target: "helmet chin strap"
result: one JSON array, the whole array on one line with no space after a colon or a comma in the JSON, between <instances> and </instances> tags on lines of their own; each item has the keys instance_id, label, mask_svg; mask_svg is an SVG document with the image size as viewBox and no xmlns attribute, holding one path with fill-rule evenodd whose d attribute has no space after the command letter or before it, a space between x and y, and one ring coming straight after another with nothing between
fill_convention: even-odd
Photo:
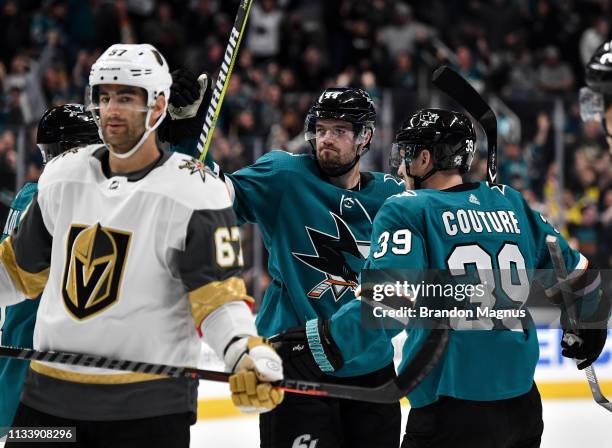
<instances>
[{"instance_id":1,"label":"helmet chin strap","mask_svg":"<svg viewBox=\"0 0 612 448\"><path fill-rule=\"evenodd\" d=\"M414 180L414 189L419 189L422 187L422 183L438 171L438 169L434 168L431 169L428 173L423 176L417 176L410 173L410 169L408 164L408 166L406 166L406 176L407 176Z\"/></svg>"},{"instance_id":2,"label":"helmet chin strap","mask_svg":"<svg viewBox=\"0 0 612 448\"><path fill-rule=\"evenodd\" d=\"M145 117L145 130L143 134L137 143L128 151L124 153L119 153L113 150L111 145L110 145L104 140L101 129L99 129L99 133L102 140L104 142L110 153L112 153L114 157L121 159L126 159L134 155L141 147L144 142L153 131L160 125L164 118L167 112L165 109L161 115L153 126L149 126L150 119L153 108L149 108Z\"/></svg>"}]
</instances>

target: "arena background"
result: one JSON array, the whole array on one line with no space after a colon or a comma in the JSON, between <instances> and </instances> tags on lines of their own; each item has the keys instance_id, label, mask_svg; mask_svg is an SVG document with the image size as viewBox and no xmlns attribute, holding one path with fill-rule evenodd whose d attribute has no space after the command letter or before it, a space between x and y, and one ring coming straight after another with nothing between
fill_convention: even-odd
<instances>
[{"instance_id":1,"label":"arena background","mask_svg":"<svg viewBox=\"0 0 612 448\"><path fill-rule=\"evenodd\" d=\"M256 0L211 146L213 156L226 172L241 168L274 147L297 153L310 151L302 135L304 115L317 92L326 86L350 85L364 87L376 101L378 120L374 144L363 162L365 170L385 170L393 134L401 120L420 106L454 106L430 84L431 71L443 62L457 69L492 104L499 121L499 180L521 190L532 206L544 213L597 268L608 269L612 266L612 156L599 122L581 123L576 91L584 84L582 67L601 42L610 38L612 2L579 0L429 0L405 2L389 0ZM37 180L43 163L35 143L36 123L48 106L82 101L90 67L102 50L114 43L152 43L165 55L172 69L184 66L195 72L208 71L216 77L239 0L156 1L152 0L18 0L1 0L0 9L0 223L5 220L9 204L23 182ZM585 380L572 363L559 355L558 330L540 330L541 358L536 375L544 398L590 397ZM251 293L259 300L268 283L266 255L256 229L246 225L242 236L247 265L244 272ZM225 387L202 384L201 418L233 415ZM612 395L612 344L611 339L596 366L604 384ZM480 132L479 156L468 177L479 180L485 178L486 138ZM204 347L202 366L221 368Z\"/></svg>"}]
</instances>

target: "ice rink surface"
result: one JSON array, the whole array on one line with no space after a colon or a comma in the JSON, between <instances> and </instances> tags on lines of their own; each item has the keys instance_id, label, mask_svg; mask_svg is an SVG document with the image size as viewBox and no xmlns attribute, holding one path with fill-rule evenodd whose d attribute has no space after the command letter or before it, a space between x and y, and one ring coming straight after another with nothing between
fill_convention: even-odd
<instances>
[{"instance_id":1,"label":"ice rink surface","mask_svg":"<svg viewBox=\"0 0 612 448\"><path fill-rule=\"evenodd\" d=\"M612 448L612 414L599 406L593 400L545 400L544 405L544 419L545 427L541 448ZM191 428L191 448L259 448L258 421L256 417L242 417L216 420L204 420ZM403 408L403 423L404 428L408 408ZM0 441L0 448L5 445Z\"/></svg>"},{"instance_id":2,"label":"ice rink surface","mask_svg":"<svg viewBox=\"0 0 612 448\"><path fill-rule=\"evenodd\" d=\"M591 400L547 400L543 402L545 428L541 448L612 448L612 414ZM192 428L191 432L192 438L191 447L208 448L254 448L259 447L258 429L258 419L251 417L243 417L219 420L207 420L199 423ZM405 420L408 408L404 408L403 412L404 422L401 426L405 426Z\"/></svg>"}]
</instances>

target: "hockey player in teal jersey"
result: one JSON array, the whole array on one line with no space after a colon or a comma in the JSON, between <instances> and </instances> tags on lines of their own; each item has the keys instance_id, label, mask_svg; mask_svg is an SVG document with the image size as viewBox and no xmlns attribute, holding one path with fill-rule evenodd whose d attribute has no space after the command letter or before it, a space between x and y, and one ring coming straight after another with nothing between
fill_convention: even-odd
<instances>
[{"instance_id":1,"label":"hockey player in teal jersey","mask_svg":"<svg viewBox=\"0 0 612 448\"><path fill-rule=\"evenodd\" d=\"M227 183L239 222L257 223L269 254L268 268L272 281L265 293L257 318L258 333L273 338L283 361L287 378L315 379L367 386L380 385L394 375L392 344L382 339L370 356L348 362L333 356L352 341L338 338L335 343L326 344L328 328L325 323L342 305L354 300L358 274L368 254L373 219L385 199L404 190L403 184L392 176L379 173L359 172L359 159L369 148L375 125L375 109L368 94L356 88L330 88L323 91L311 108L306 119L305 134L313 149L313 154L297 155L277 150L267 153L251 165L232 174L221 173ZM397 447L399 443L400 404L376 404L287 394L283 403L276 409L260 417L261 447L269 447ZM306 323L320 317L321 325L305 328ZM212 167L214 163L209 156L206 164ZM320 352L329 355L323 361Z\"/></svg>"},{"instance_id":2,"label":"hockey player in teal jersey","mask_svg":"<svg viewBox=\"0 0 612 448\"><path fill-rule=\"evenodd\" d=\"M68 104L48 109L39 122L37 134L37 142L45 162L69 149L101 142L98 135L98 130L92 116L79 104ZM22 386L29 363L26 361L0 357L0 437L10 427L18 405ZM8 346L33 348L33 335L39 300L28 300L6 308L6 314L2 328L1 345ZM2 235L2 240L9 236L19 225L20 216L28 206L37 191L37 182L29 182L22 187L13 201Z\"/></svg>"},{"instance_id":3,"label":"hockey player in teal jersey","mask_svg":"<svg viewBox=\"0 0 612 448\"><path fill-rule=\"evenodd\" d=\"M504 185L490 185L486 182L463 183L461 175L469 169L475 149L475 135L469 119L460 113L437 109L425 109L413 114L398 133L390 161L403 177L414 181L415 189L389 198L381 208L374 222L371 252L364 268L372 270L407 269L413 283L419 282L419 271L436 270L448 272L459 279L475 268L483 285L488 285L484 294L463 305L470 308L520 309L525 305L534 269L551 269L552 265L545 241L547 234L559 237L566 264L572 273L574 293L581 298L583 319L600 323L598 329L582 330L577 332L583 343L579 346L564 345L564 355L584 359L578 368L584 368L596 360L603 348L606 338L605 323L609 315L609 305L599 298L599 276L587 269L588 263L584 256L569 247L567 243L540 214L532 210L518 192ZM437 447L469 447L524 448L539 447L543 428L540 396L534 383L534 372L538 357L538 344L535 328L528 318L523 326L508 325L507 321L481 316L478 320L458 319L450 321L451 332L446 353L440 362L416 389L408 395L411 406L402 448ZM409 326L400 372L409 363L430 330L420 325ZM340 332L347 337L359 331L355 320L336 320L334 315L331 325L333 334ZM345 360L361 354L356 352L342 352ZM351 316L351 310L343 310L343 316ZM416 302L427 306L426 298Z\"/></svg>"}]
</instances>

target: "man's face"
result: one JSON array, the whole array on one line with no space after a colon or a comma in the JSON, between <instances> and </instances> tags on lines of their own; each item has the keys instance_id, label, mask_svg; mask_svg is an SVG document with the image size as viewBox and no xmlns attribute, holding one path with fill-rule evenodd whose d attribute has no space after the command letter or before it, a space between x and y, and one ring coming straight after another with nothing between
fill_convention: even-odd
<instances>
[{"instance_id":1,"label":"man's face","mask_svg":"<svg viewBox=\"0 0 612 448\"><path fill-rule=\"evenodd\" d=\"M417 155L411 159L409 165L407 165L404 157L405 153L405 149L400 149L401 161L398 170L398 174L405 182L407 189L414 189L414 179L408 175L408 171L412 176L423 177L430 171L429 155L429 151L425 150L419 151Z\"/></svg>"},{"instance_id":2,"label":"man's face","mask_svg":"<svg viewBox=\"0 0 612 448\"><path fill-rule=\"evenodd\" d=\"M125 153L134 147L145 131L145 119L146 113L145 92L137 87L117 85L101 85L99 92L99 102L100 124L103 136L106 143L112 146L113 150L120 153Z\"/></svg>"},{"instance_id":3,"label":"man's face","mask_svg":"<svg viewBox=\"0 0 612 448\"><path fill-rule=\"evenodd\" d=\"M354 159L357 151L356 144L356 137L351 123L345 121L330 119L321 119L316 122L315 130L316 136L316 147L317 159L321 167L330 175L334 172L351 163Z\"/></svg>"}]
</instances>

